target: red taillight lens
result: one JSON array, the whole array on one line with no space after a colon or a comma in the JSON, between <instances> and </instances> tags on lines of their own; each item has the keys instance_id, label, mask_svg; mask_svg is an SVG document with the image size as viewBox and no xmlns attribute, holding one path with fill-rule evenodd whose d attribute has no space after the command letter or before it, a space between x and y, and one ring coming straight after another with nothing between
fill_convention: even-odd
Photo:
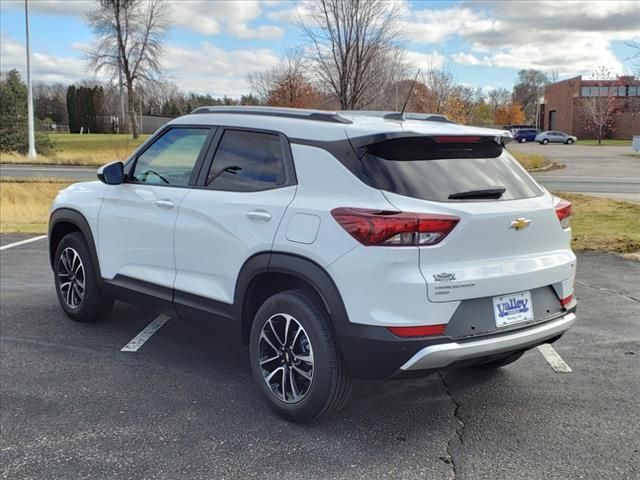
<instances>
[{"instance_id":1,"label":"red taillight lens","mask_svg":"<svg viewBox=\"0 0 640 480\"><path fill-rule=\"evenodd\" d=\"M570 219L572 212L572 205L569 201L562 199L558 199L555 208L556 214L558 218L563 229L569 228L570 224Z\"/></svg>"},{"instance_id":2,"label":"red taillight lens","mask_svg":"<svg viewBox=\"0 0 640 480\"><path fill-rule=\"evenodd\" d=\"M572 303L573 299L573 295L569 295L569 296L560 299L560 302L563 307L564 307Z\"/></svg>"},{"instance_id":3,"label":"red taillight lens","mask_svg":"<svg viewBox=\"0 0 640 480\"><path fill-rule=\"evenodd\" d=\"M331 211L333 217L344 229L363 245L370 246L410 246L435 245L447 236L459 221L458 217L447 215L397 212L354 208L336 208Z\"/></svg>"},{"instance_id":4,"label":"red taillight lens","mask_svg":"<svg viewBox=\"0 0 640 480\"><path fill-rule=\"evenodd\" d=\"M395 335L401 337L416 337L433 336L442 335L446 328L447 324L440 324L436 325L403 327L387 327L388 330Z\"/></svg>"}]
</instances>

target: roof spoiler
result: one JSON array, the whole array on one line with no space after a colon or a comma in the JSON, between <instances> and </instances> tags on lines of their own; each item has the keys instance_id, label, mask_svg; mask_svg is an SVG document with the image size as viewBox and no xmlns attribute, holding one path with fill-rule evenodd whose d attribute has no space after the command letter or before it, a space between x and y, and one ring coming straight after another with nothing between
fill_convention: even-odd
<instances>
[{"instance_id":1,"label":"roof spoiler","mask_svg":"<svg viewBox=\"0 0 640 480\"><path fill-rule=\"evenodd\" d=\"M493 134L485 134L472 132L457 134L426 135L415 132L405 131L388 132L357 137L348 139L360 159L365 155L371 146L391 141L403 139L410 139L427 138L432 140L434 144L448 145L473 144L488 142L493 142L503 147L513 139L509 131L498 132L497 136L495 131L487 130Z\"/></svg>"}]
</instances>

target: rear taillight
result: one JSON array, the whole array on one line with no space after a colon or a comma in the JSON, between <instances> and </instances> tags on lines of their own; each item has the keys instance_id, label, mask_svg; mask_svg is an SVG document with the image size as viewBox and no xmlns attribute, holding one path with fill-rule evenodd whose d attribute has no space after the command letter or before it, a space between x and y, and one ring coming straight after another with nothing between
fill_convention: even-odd
<instances>
[{"instance_id":1,"label":"rear taillight","mask_svg":"<svg viewBox=\"0 0 640 480\"><path fill-rule=\"evenodd\" d=\"M556 214L558 218L563 229L570 228L570 220L572 212L572 205L569 201L562 199L558 198L555 207Z\"/></svg>"},{"instance_id":2,"label":"rear taillight","mask_svg":"<svg viewBox=\"0 0 640 480\"><path fill-rule=\"evenodd\" d=\"M399 212L354 208L336 208L331 211L333 217L344 229L363 245L370 246L424 246L437 244L447 236L459 221L458 217L447 215Z\"/></svg>"},{"instance_id":3,"label":"rear taillight","mask_svg":"<svg viewBox=\"0 0 640 480\"><path fill-rule=\"evenodd\" d=\"M417 337L434 336L438 336L443 334L446 328L447 324L438 324L436 325L421 326L399 327L387 327L388 330L395 335L401 337Z\"/></svg>"},{"instance_id":4,"label":"rear taillight","mask_svg":"<svg viewBox=\"0 0 640 480\"><path fill-rule=\"evenodd\" d=\"M566 297L560 299L560 302L563 307L565 307L571 303L573 302L573 295L570 295Z\"/></svg>"}]
</instances>

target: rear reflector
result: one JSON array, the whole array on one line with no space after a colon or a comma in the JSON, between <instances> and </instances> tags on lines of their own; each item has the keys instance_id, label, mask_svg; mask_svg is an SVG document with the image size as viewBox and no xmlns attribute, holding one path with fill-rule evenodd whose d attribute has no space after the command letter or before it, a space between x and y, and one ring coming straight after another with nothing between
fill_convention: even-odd
<instances>
[{"instance_id":1,"label":"rear reflector","mask_svg":"<svg viewBox=\"0 0 640 480\"><path fill-rule=\"evenodd\" d=\"M558 197L555 207L556 214L558 218L563 229L569 228L570 224L570 218L572 214L572 205L569 201L559 198Z\"/></svg>"},{"instance_id":2,"label":"rear reflector","mask_svg":"<svg viewBox=\"0 0 640 480\"><path fill-rule=\"evenodd\" d=\"M355 208L336 208L331 211L333 217L348 233L365 246L425 246L437 244L447 236L459 221L458 217L448 215L398 212Z\"/></svg>"},{"instance_id":3,"label":"rear reflector","mask_svg":"<svg viewBox=\"0 0 640 480\"><path fill-rule=\"evenodd\" d=\"M415 337L436 336L441 335L445 332L446 324L439 324L437 325L402 327L387 327L388 330L395 335L401 337Z\"/></svg>"},{"instance_id":4,"label":"rear reflector","mask_svg":"<svg viewBox=\"0 0 640 480\"><path fill-rule=\"evenodd\" d=\"M569 304L573 301L573 295L569 295L569 296L560 299L560 302L563 307L567 306Z\"/></svg>"}]
</instances>

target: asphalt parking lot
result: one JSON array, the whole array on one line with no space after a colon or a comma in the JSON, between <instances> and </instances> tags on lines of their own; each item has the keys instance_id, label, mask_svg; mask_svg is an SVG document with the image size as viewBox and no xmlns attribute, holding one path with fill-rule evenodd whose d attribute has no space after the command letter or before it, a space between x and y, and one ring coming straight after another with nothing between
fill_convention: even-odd
<instances>
[{"instance_id":1,"label":"asphalt parking lot","mask_svg":"<svg viewBox=\"0 0 640 480\"><path fill-rule=\"evenodd\" d=\"M514 364L497 372L452 371L418 380L357 383L349 406L336 416L312 425L290 424L269 412L252 380L246 348L227 336L216 324L172 318L136 352L120 352L157 314L120 303L103 323L79 324L68 320L58 307L47 259L45 239L3 250L0 254L0 377L1 477L6 479L57 478L233 479L238 478L318 479L323 478L366 479L638 479L640 470L640 263L604 254L579 254L577 291L579 323L553 346L573 371L557 374L536 349ZM15 242L25 237L0 236L0 246Z\"/></svg>"}]
</instances>

